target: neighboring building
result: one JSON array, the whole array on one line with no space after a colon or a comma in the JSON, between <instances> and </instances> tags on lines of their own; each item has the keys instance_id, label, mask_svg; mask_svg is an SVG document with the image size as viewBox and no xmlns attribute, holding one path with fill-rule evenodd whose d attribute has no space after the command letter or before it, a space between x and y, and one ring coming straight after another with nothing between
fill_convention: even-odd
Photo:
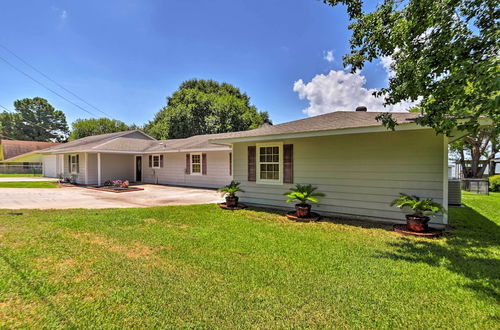
<instances>
[{"instance_id":1,"label":"neighboring building","mask_svg":"<svg viewBox=\"0 0 500 330\"><path fill-rule=\"evenodd\" d=\"M312 184L326 195L315 208L323 214L341 217L391 222L395 223L404 220L403 213L389 205L401 192L432 199L448 206L448 137L436 134L431 128L418 126L413 120L419 115L411 113L392 113L399 124L394 132L388 130L375 119L379 112L336 112L277 125L267 125L254 130L230 133L194 136L190 138L158 141L138 130L108 134L84 138L44 150L44 163L55 165L55 174L64 177L73 177L78 183L90 185L102 185L106 180L121 179L137 182L216 188L226 184L234 178L245 192L241 194L241 201L252 205L291 209L293 205L285 203L284 193L296 183ZM436 226L447 225L447 214L430 220Z\"/></svg>"},{"instance_id":2,"label":"neighboring building","mask_svg":"<svg viewBox=\"0 0 500 330\"><path fill-rule=\"evenodd\" d=\"M184 139L176 139L159 141L137 130L88 137L63 144L43 151L45 164L53 164L54 169L51 173L55 177L71 178L73 176L76 182L80 184L101 186L108 180L125 179L135 182L216 188L231 182L231 154L230 147L208 143L208 135L196 136ZM50 176L45 171L44 176ZM224 135L211 135L215 137Z\"/></svg>"},{"instance_id":3,"label":"neighboring building","mask_svg":"<svg viewBox=\"0 0 500 330\"><path fill-rule=\"evenodd\" d=\"M15 173L29 173L33 171L40 171L42 164L42 155L38 152L41 150L58 145L58 143L48 142L29 141L11 140L4 140L0 140L0 169L2 172Z\"/></svg>"}]
</instances>

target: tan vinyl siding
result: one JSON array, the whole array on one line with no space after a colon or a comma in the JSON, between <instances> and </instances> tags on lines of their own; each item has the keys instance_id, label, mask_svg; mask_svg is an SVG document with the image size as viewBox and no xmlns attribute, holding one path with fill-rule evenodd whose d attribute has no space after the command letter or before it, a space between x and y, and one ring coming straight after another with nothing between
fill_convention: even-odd
<instances>
[{"instance_id":1,"label":"tan vinyl siding","mask_svg":"<svg viewBox=\"0 0 500 330\"><path fill-rule=\"evenodd\" d=\"M91 185L97 185L98 181L97 159L97 154L95 153L89 153L87 154L88 160L88 164L87 162L88 168L87 174L88 176L88 184Z\"/></svg>"},{"instance_id":2,"label":"tan vinyl siding","mask_svg":"<svg viewBox=\"0 0 500 330\"><path fill-rule=\"evenodd\" d=\"M439 202L443 202L444 180L445 138L438 136L431 130L416 130L409 131L370 133L294 139L286 139L280 142L293 145L294 153L293 163L294 169L294 183L312 184L318 187L320 191L326 194L314 208L324 214L397 222L404 220L404 213L388 205L401 192L435 199ZM233 167L234 179L242 183L241 187L246 192L241 194L241 201L254 204L274 206L280 208L292 208L294 204L287 204L283 195L294 184L272 185L247 181L247 148L256 143L234 143L233 148L234 162ZM444 220L440 217L436 217L431 222L440 223Z\"/></svg>"},{"instance_id":3,"label":"tan vinyl siding","mask_svg":"<svg viewBox=\"0 0 500 330\"><path fill-rule=\"evenodd\" d=\"M134 156L129 154L101 153L101 184L108 180L115 180L117 179L133 181L135 180L134 165Z\"/></svg>"},{"instance_id":4,"label":"tan vinyl siding","mask_svg":"<svg viewBox=\"0 0 500 330\"><path fill-rule=\"evenodd\" d=\"M126 135L123 137L129 138L133 138L146 140L150 140L152 139L139 132L133 132L131 133Z\"/></svg>"},{"instance_id":5,"label":"tan vinyl siding","mask_svg":"<svg viewBox=\"0 0 500 330\"><path fill-rule=\"evenodd\" d=\"M148 155L143 155L143 181L146 183L154 183L175 185L199 187L217 188L227 184L232 180L229 167L229 155L230 151L206 151L207 165L207 175L193 174L185 174L186 162L186 153L163 153L164 157L164 167L156 169L149 168L148 163Z\"/></svg>"},{"instance_id":6,"label":"tan vinyl siding","mask_svg":"<svg viewBox=\"0 0 500 330\"><path fill-rule=\"evenodd\" d=\"M63 177L66 178L71 178L72 174L70 171L69 166L68 156L71 155L79 155L79 172L75 175L77 175L76 179L76 183L81 184L85 184L85 153L73 153L69 154L63 154L64 173Z\"/></svg>"}]
</instances>

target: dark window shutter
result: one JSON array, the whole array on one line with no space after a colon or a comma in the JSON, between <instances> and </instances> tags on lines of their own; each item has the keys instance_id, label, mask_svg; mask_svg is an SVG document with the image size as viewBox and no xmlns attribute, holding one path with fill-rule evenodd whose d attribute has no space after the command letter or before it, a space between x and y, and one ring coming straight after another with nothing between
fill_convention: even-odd
<instances>
[{"instance_id":1,"label":"dark window shutter","mask_svg":"<svg viewBox=\"0 0 500 330\"><path fill-rule=\"evenodd\" d=\"M286 183L293 183L293 144L287 144L283 145L283 151L284 155L283 156L284 164L283 169L284 167L283 182Z\"/></svg>"},{"instance_id":2,"label":"dark window shutter","mask_svg":"<svg viewBox=\"0 0 500 330\"><path fill-rule=\"evenodd\" d=\"M76 172L79 173L79 154L77 154L76 157Z\"/></svg>"},{"instance_id":3,"label":"dark window shutter","mask_svg":"<svg viewBox=\"0 0 500 330\"><path fill-rule=\"evenodd\" d=\"M191 170L190 172L190 154L186 154L186 163L185 174L190 174Z\"/></svg>"},{"instance_id":4,"label":"dark window shutter","mask_svg":"<svg viewBox=\"0 0 500 330\"><path fill-rule=\"evenodd\" d=\"M206 175L207 173L207 155L208 154L204 153L202 155L202 175Z\"/></svg>"},{"instance_id":5,"label":"dark window shutter","mask_svg":"<svg viewBox=\"0 0 500 330\"><path fill-rule=\"evenodd\" d=\"M248 146L248 181L256 181L256 147L254 146Z\"/></svg>"},{"instance_id":6,"label":"dark window shutter","mask_svg":"<svg viewBox=\"0 0 500 330\"><path fill-rule=\"evenodd\" d=\"M70 174L71 170L71 155L68 155L68 171Z\"/></svg>"},{"instance_id":7,"label":"dark window shutter","mask_svg":"<svg viewBox=\"0 0 500 330\"><path fill-rule=\"evenodd\" d=\"M163 155L158 156L160 157L160 168L163 168L164 164L164 160Z\"/></svg>"},{"instance_id":8,"label":"dark window shutter","mask_svg":"<svg viewBox=\"0 0 500 330\"><path fill-rule=\"evenodd\" d=\"M229 175L232 175L232 154L230 151L229 156Z\"/></svg>"},{"instance_id":9,"label":"dark window shutter","mask_svg":"<svg viewBox=\"0 0 500 330\"><path fill-rule=\"evenodd\" d=\"M154 156L150 155L149 156L149 168L152 168L152 157Z\"/></svg>"}]
</instances>

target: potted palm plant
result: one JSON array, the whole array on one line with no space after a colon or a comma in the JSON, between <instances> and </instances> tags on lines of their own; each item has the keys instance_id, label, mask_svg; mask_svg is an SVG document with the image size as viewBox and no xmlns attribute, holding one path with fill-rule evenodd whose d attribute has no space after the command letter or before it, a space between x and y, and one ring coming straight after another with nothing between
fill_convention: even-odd
<instances>
[{"instance_id":1,"label":"potted palm plant","mask_svg":"<svg viewBox=\"0 0 500 330\"><path fill-rule=\"evenodd\" d=\"M421 199L416 196L411 196L406 194L400 193L400 196L390 204L401 209L408 209L412 210L412 213L406 215L407 224L407 228L416 232L423 232L428 230L428 223L430 219L430 216L434 216L439 213L443 214L447 212L442 205L430 199Z\"/></svg>"},{"instance_id":2,"label":"potted palm plant","mask_svg":"<svg viewBox=\"0 0 500 330\"><path fill-rule=\"evenodd\" d=\"M239 197L235 194L238 192L245 192L239 187L240 183L241 182L235 182L234 179L231 183L225 186L218 189L218 191L222 193L225 198L227 207L233 208L238 206Z\"/></svg>"},{"instance_id":3,"label":"potted palm plant","mask_svg":"<svg viewBox=\"0 0 500 330\"><path fill-rule=\"evenodd\" d=\"M308 202L318 203L318 199L316 198L326 196L322 193L316 192L317 188L309 184L307 185L296 184L295 186L289 190L291 191L284 194L288 198L287 202L300 202L295 205L296 216L300 218L306 218L310 216L311 206Z\"/></svg>"}]
</instances>

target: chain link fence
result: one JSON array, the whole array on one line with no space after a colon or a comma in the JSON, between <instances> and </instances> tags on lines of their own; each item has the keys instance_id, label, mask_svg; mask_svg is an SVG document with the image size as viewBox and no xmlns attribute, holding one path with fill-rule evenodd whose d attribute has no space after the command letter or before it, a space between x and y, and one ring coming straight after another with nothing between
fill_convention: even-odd
<instances>
[{"instance_id":1,"label":"chain link fence","mask_svg":"<svg viewBox=\"0 0 500 330\"><path fill-rule=\"evenodd\" d=\"M42 164L40 163L30 163L26 164L0 164L0 174L42 174Z\"/></svg>"}]
</instances>

